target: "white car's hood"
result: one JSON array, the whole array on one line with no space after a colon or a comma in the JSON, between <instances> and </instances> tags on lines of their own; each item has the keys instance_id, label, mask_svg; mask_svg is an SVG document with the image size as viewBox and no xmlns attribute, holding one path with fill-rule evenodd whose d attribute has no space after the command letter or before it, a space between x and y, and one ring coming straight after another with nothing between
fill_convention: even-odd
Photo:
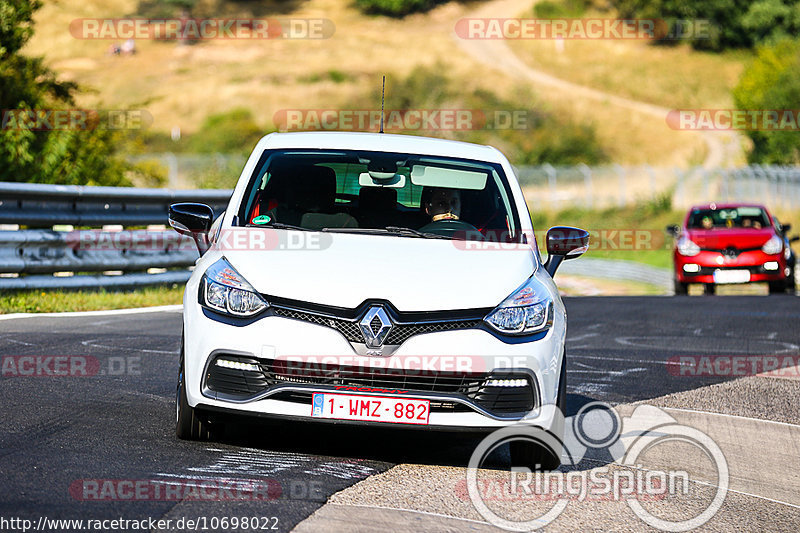
<instances>
[{"instance_id":1,"label":"white car's hood","mask_svg":"<svg viewBox=\"0 0 800 533\"><path fill-rule=\"evenodd\" d=\"M534 273L536 261L530 248L522 245L500 249L465 249L465 241L370 235L336 234L322 234L323 250L226 250L224 255L236 270L261 294L327 305L354 308L368 299L388 299L399 311L427 311L495 307Z\"/></svg>"}]
</instances>

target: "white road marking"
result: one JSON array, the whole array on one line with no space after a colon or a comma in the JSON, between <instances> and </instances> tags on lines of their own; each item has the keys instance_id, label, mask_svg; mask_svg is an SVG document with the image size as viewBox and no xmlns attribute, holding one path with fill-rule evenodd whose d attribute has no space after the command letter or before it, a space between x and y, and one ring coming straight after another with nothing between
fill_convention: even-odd
<instances>
[{"instance_id":1,"label":"white road marking","mask_svg":"<svg viewBox=\"0 0 800 533\"><path fill-rule=\"evenodd\" d=\"M5 320L27 318L57 317L55 318L70 317L112 316L117 315L165 312L182 312L182 303L175 305L169 305L138 308L95 311L67 312L59 313L13 313L4 315L0 315L0 320Z\"/></svg>"},{"instance_id":2,"label":"white road marking","mask_svg":"<svg viewBox=\"0 0 800 533\"><path fill-rule=\"evenodd\" d=\"M588 333L580 335L571 337L570 336L567 340L567 341L571 341L582 340L588 338L595 337L599 336L599 333Z\"/></svg>"},{"instance_id":3,"label":"white road marking","mask_svg":"<svg viewBox=\"0 0 800 533\"><path fill-rule=\"evenodd\" d=\"M312 460L312 458L295 454L249 449L244 449L239 451L227 453L210 465L188 468L189 471L208 474L266 476L270 475L297 467L301 467Z\"/></svg>"},{"instance_id":4,"label":"white road marking","mask_svg":"<svg viewBox=\"0 0 800 533\"><path fill-rule=\"evenodd\" d=\"M584 359L608 361L612 361L629 363L648 364L660 364L665 365L669 364L682 365L682 363L676 362L672 362L665 360L638 360L621 358L605 357L599 356L577 355L572 354L568 356L571 359Z\"/></svg>"},{"instance_id":5,"label":"white road marking","mask_svg":"<svg viewBox=\"0 0 800 533\"><path fill-rule=\"evenodd\" d=\"M305 470L304 473L312 475L327 475L346 480L352 480L363 479L377 472L372 467L343 462L326 462L315 466L313 469Z\"/></svg>"},{"instance_id":6,"label":"white road marking","mask_svg":"<svg viewBox=\"0 0 800 533\"><path fill-rule=\"evenodd\" d=\"M753 421L793 427L800 428L800 425L784 422L743 416L730 414L713 412L709 411L692 409L667 407L659 407L659 409L691 413L707 414L716 416L741 419Z\"/></svg>"},{"instance_id":7,"label":"white road marking","mask_svg":"<svg viewBox=\"0 0 800 533\"><path fill-rule=\"evenodd\" d=\"M38 346L35 344L17 340L13 339L6 338L4 339L6 342L27 346Z\"/></svg>"},{"instance_id":8,"label":"white road marking","mask_svg":"<svg viewBox=\"0 0 800 533\"><path fill-rule=\"evenodd\" d=\"M450 519L479 524L492 526L492 524L483 521L465 518L440 513L397 507L392 507L376 505L362 504L345 504L333 502L325 504L327 505L345 507L357 507L370 509L393 510L437 517Z\"/></svg>"},{"instance_id":9,"label":"white road marking","mask_svg":"<svg viewBox=\"0 0 800 533\"><path fill-rule=\"evenodd\" d=\"M172 355L176 355L178 351L151 350L149 349L133 348L122 346L111 346L99 344L95 342L101 339L89 339L91 340L81 341L81 345L92 347L110 350L125 350L137 352L160 354Z\"/></svg>"},{"instance_id":10,"label":"white road marking","mask_svg":"<svg viewBox=\"0 0 800 533\"><path fill-rule=\"evenodd\" d=\"M663 337L653 336L631 337L622 336L615 338L615 342L622 345L654 349L664 349L665 346L671 346L669 340L678 338L680 337L669 336ZM742 340L750 342L755 341L759 341L785 347L773 353L795 352L800 350L800 346L796 344L771 340L750 337ZM720 353L750 353L754 350L746 346L740 349L729 347L717 350ZM688 348L684 349L671 347L672 350L684 352L696 352L699 350ZM667 339L659 344L648 344L647 341L658 341L658 339Z\"/></svg>"}]
</instances>

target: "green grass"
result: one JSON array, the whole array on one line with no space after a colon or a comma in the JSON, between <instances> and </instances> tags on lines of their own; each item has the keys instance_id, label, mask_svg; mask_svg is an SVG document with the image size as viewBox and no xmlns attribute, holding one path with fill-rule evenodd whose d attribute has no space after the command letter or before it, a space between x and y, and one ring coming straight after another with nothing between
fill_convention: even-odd
<instances>
[{"instance_id":1,"label":"green grass","mask_svg":"<svg viewBox=\"0 0 800 533\"><path fill-rule=\"evenodd\" d=\"M544 235L547 229L557 225L573 226L589 230L593 237L590 241L590 248L585 257L635 261L658 267L671 269L673 239L665 233L665 226L682 223L686 211L672 209L667 196L635 206L602 210L590 210L579 208L571 208L556 212L536 212L531 214L536 231L540 250L544 249ZM800 212L791 212L777 209L772 212L782 221L793 224L791 235L800 234ZM627 236L636 237L634 232L641 231L640 235L649 236L651 242L645 246L625 246L620 237L620 230ZM800 255L800 242L795 242L792 247ZM614 244L623 246L613 249ZM598 233L604 237L598 239Z\"/></svg>"},{"instance_id":2,"label":"green grass","mask_svg":"<svg viewBox=\"0 0 800 533\"><path fill-rule=\"evenodd\" d=\"M635 261L662 268L671 268L672 264L671 254L672 240L664 230L667 225L680 223L684 215L682 211L673 210L667 201L662 199L640 205L602 210L590 210L579 208L571 208L556 212L542 212L532 213L533 222L538 235L543 235L549 227L559 225L574 226L588 230L592 235L590 242L590 248L584 257ZM540 248L544 249L544 237L538 241Z\"/></svg>"},{"instance_id":3,"label":"green grass","mask_svg":"<svg viewBox=\"0 0 800 533\"><path fill-rule=\"evenodd\" d=\"M177 304L181 304L184 290L183 286L174 286L170 287L157 287L131 291L17 291L0 294L0 314L26 312L30 313L84 311L132 308Z\"/></svg>"}]
</instances>

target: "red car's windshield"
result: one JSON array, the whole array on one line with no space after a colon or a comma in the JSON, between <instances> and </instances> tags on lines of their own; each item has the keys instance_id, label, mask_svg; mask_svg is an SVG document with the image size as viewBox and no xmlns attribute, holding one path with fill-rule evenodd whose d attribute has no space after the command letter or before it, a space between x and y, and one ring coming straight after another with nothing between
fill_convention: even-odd
<instances>
[{"instance_id":1,"label":"red car's windshield","mask_svg":"<svg viewBox=\"0 0 800 533\"><path fill-rule=\"evenodd\" d=\"M770 227L770 221L768 215L762 208L756 207L745 207L741 207L714 209L695 209L690 213L687 224L687 229L708 229L706 230L719 229L739 228L748 229L764 229Z\"/></svg>"}]
</instances>

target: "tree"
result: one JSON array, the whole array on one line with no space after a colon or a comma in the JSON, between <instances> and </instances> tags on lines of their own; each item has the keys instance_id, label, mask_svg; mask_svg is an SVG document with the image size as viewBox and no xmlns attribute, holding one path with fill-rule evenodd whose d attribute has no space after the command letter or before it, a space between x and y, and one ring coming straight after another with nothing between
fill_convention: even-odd
<instances>
[{"instance_id":1,"label":"tree","mask_svg":"<svg viewBox=\"0 0 800 533\"><path fill-rule=\"evenodd\" d=\"M739 109L752 110L796 110L800 101L800 41L784 40L775 45L759 47L755 61L744 72L733 94L736 105ZM752 163L775 164L800 164L800 133L795 129L794 130L768 131L750 130L747 134L753 142L753 148L749 155L749 159Z\"/></svg>"},{"instance_id":2,"label":"tree","mask_svg":"<svg viewBox=\"0 0 800 533\"><path fill-rule=\"evenodd\" d=\"M718 51L727 48L748 48L758 44L774 42L787 35L796 35L800 27L800 0L611 0L622 18L649 18L664 19L673 29L678 20L690 21L703 20L709 21L711 26L709 35L692 35L689 40L694 48ZM668 40L664 43L676 42Z\"/></svg>"},{"instance_id":3,"label":"tree","mask_svg":"<svg viewBox=\"0 0 800 533\"><path fill-rule=\"evenodd\" d=\"M39 0L0 0L0 110L2 121L0 129L0 180L50 183L122 185L129 183L124 176L126 165L115 157L114 132L106 129L79 130L55 129L37 131L26 127L15 120L13 111L62 108L74 104L74 96L78 89L75 83L59 81L55 72L45 66L43 59L24 56L20 51L33 35L33 13L42 6Z\"/></svg>"}]
</instances>

